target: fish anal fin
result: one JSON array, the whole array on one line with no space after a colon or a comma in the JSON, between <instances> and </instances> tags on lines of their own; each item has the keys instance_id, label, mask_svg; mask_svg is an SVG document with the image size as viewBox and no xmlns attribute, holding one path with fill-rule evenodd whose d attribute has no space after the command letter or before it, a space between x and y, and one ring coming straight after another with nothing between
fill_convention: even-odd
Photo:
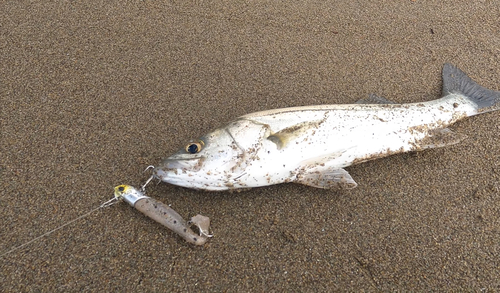
<instances>
[{"instance_id":1,"label":"fish anal fin","mask_svg":"<svg viewBox=\"0 0 500 293\"><path fill-rule=\"evenodd\" d=\"M301 170L297 176L296 182L305 185L318 188L327 189L333 189L338 188L351 189L356 187L357 183L353 179L348 172L341 168L335 169L331 169L327 167L319 165L312 168Z\"/></svg>"},{"instance_id":2,"label":"fish anal fin","mask_svg":"<svg viewBox=\"0 0 500 293\"><path fill-rule=\"evenodd\" d=\"M356 104L396 104L396 103L385 98L378 96L374 94L369 94L369 96L367 98L361 99L356 102Z\"/></svg>"},{"instance_id":3,"label":"fish anal fin","mask_svg":"<svg viewBox=\"0 0 500 293\"><path fill-rule=\"evenodd\" d=\"M447 146L454 145L458 143L468 136L462 134L458 134L454 132L448 128L443 129L435 129L429 132L429 134L424 138L415 142L417 150L422 150L432 148L437 148Z\"/></svg>"}]
</instances>

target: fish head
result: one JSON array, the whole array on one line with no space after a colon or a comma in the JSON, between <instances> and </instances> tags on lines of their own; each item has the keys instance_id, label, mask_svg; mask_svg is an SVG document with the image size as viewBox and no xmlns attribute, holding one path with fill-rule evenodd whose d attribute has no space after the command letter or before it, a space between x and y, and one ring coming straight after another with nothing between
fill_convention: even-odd
<instances>
[{"instance_id":1,"label":"fish head","mask_svg":"<svg viewBox=\"0 0 500 293\"><path fill-rule=\"evenodd\" d=\"M238 120L232 122L225 126L217 129L198 139L190 141L181 150L164 160L154 171L155 176L164 182L180 186L191 188L209 190L225 190L235 188L235 178L245 172L245 168L252 157L260 147L263 136L265 136L265 127L246 120Z\"/></svg>"}]
</instances>

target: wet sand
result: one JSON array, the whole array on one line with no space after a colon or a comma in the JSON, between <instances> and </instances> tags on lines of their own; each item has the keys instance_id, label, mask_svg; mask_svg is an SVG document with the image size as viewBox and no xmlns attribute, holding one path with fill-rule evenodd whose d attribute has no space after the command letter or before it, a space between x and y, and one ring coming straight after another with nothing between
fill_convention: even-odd
<instances>
[{"instance_id":1,"label":"wet sand","mask_svg":"<svg viewBox=\"0 0 500 293\"><path fill-rule=\"evenodd\" d=\"M264 109L317 104L350 103L374 93L400 103L431 100L440 97L442 64L451 61L487 88L500 90L500 11L497 1L439 1L312 1L308 3L261 1L245 4L232 1L193 3L149 1L58 1L42 4L14 1L0 3L0 74L1 122L0 159L0 254L86 213L112 197L112 188L119 184L141 185L149 176L142 170L176 151L188 141L240 115ZM164 184L149 186L148 195L171 205L185 218L199 213L211 217L214 236L204 247L194 247L124 203L97 212L1 258L0 292L24 291L43 292L163 292L226 291L230 292L444 290L477 291L500 291L500 184L500 112L470 118L453 125L454 130L469 137L456 146L394 156L346 168L359 185L355 190L326 191L292 183L231 193L201 192Z\"/></svg>"}]
</instances>

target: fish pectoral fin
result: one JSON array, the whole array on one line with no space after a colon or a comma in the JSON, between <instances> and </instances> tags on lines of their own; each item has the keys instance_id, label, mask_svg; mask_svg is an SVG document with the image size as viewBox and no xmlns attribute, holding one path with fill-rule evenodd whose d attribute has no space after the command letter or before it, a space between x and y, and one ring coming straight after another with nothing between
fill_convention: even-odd
<instances>
[{"instance_id":1,"label":"fish pectoral fin","mask_svg":"<svg viewBox=\"0 0 500 293\"><path fill-rule=\"evenodd\" d=\"M286 142L283 138L278 135L271 135L267 137L267 139L275 144L276 144L277 149L280 150L283 148Z\"/></svg>"},{"instance_id":2,"label":"fish pectoral fin","mask_svg":"<svg viewBox=\"0 0 500 293\"><path fill-rule=\"evenodd\" d=\"M275 144L278 150L280 150L287 146L288 143L292 141L300 138L305 137L310 133L319 127L322 123L326 121L327 117L326 115L321 119L312 121L308 121L295 124L283 129L282 129L275 133L271 133L267 138L267 139Z\"/></svg>"},{"instance_id":3,"label":"fish pectoral fin","mask_svg":"<svg viewBox=\"0 0 500 293\"><path fill-rule=\"evenodd\" d=\"M458 143L467 137L466 135L458 134L454 132L448 128L442 129L435 129L429 132L429 134L424 138L420 140L415 142L416 147L417 145L417 150L422 150L431 148L435 148L453 145Z\"/></svg>"},{"instance_id":4,"label":"fish pectoral fin","mask_svg":"<svg viewBox=\"0 0 500 293\"><path fill-rule=\"evenodd\" d=\"M310 128L310 123L300 123L284 129L283 129L276 133L272 134L267 137L267 139L275 144L276 144L277 149L280 150L284 148L290 141L296 138L301 135Z\"/></svg>"},{"instance_id":5,"label":"fish pectoral fin","mask_svg":"<svg viewBox=\"0 0 500 293\"><path fill-rule=\"evenodd\" d=\"M301 170L297 176L296 182L302 184L318 188L329 189L340 188L351 189L356 187L357 183L353 179L348 172L341 168L336 169L332 169L324 166L317 166L307 169Z\"/></svg>"},{"instance_id":6,"label":"fish pectoral fin","mask_svg":"<svg viewBox=\"0 0 500 293\"><path fill-rule=\"evenodd\" d=\"M356 102L356 104L396 104L396 103L385 98L377 96L378 95L373 94L369 94L369 95L367 98L361 99Z\"/></svg>"}]
</instances>

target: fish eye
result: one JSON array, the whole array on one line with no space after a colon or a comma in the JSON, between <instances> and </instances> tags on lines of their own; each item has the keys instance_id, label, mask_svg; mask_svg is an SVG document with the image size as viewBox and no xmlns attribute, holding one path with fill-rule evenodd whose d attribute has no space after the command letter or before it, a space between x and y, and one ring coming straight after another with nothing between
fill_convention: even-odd
<instances>
[{"instance_id":1,"label":"fish eye","mask_svg":"<svg viewBox=\"0 0 500 293\"><path fill-rule=\"evenodd\" d=\"M201 151L203 145L204 145L203 141L198 141L200 142L193 142L188 144L185 149L186 151L187 152L191 154L195 154Z\"/></svg>"}]
</instances>

